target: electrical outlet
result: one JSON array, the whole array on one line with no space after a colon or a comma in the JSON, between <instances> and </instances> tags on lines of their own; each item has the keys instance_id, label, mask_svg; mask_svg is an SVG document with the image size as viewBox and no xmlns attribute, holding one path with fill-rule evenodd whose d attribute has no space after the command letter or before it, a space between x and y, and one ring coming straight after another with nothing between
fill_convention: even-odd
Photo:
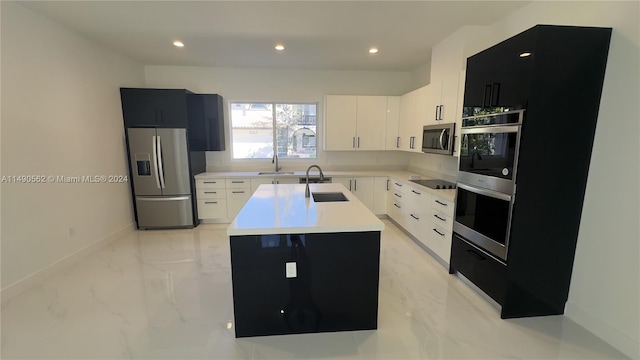
<instances>
[{"instance_id":1,"label":"electrical outlet","mask_svg":"<svg viewBox=\"0 0 640 360\"><path fill-rule=\"evenodd\" d=\"M296 262L287 262L286 265L286 278L296 278L297 276L297 271Z\"/></svg>"}]
</instances>

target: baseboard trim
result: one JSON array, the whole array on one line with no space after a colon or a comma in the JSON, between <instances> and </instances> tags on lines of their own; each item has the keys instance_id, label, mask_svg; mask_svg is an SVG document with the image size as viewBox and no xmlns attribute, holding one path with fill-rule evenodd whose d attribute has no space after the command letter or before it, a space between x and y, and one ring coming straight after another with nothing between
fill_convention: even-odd
<instances>
[{"instance_id":1,"label":"baseboard trim","mask_svg":"<svg viewBox=\"0 0 640 360\"><path fill-rule=\"evenodd\" d=\"M640 342L631 338L625 334L614 328L572 303L567 302L565 308L565 316L584 328L632 359L640 359Z\"/></svg>"},{"instance_id":2,"label":"baseboard trim","mask_svg":"<svg viewBox=\"0 0 640 360\"><path fill-rule=\"evenodd\" d=\"M76 263L88 255L93 253L114 241L119 239L135 230L135 223L131 223L107 236L92 243L77 251L34 273L5 287L0 290L0 302L5 303L23 292L34 286L59 273L64 269Z\"/></svg>"}]
</instances>

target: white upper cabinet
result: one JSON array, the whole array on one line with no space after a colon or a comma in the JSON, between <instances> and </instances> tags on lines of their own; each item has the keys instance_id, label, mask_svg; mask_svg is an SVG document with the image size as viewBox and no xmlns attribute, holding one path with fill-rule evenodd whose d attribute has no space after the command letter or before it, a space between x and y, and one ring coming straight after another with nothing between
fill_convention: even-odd
<instances>
[{"instance_id":1,"label":"white upper cabinet","mask_svg":"<svg viewBox=\"0 0 640 360\"><path fill-rule=\"evenodd\" d=\"M357 125L357 96L349 96L327 95L325 98L325 150L355 150L355 140Z\"/></svg>"},{"instance_id":2,"label":"white upper cabinet","mask_svg":"<svg viewBox=\"0 0 640 360\"><path fill-rule=\"evenodd\" d=\"M418 106L419 101L423 101L426 96L426 86L401 96L400 101L399 134L399 150L417 152L421 152L422 130L422 122L417 118L419 117ZM420 113L425 113L422 110ZM426 106L424 108L426 111Z\"/></svg>"},{"instance_id":3,"label":"white upper cabinet","mask_svg":"<svg viewBox=\"0 0 640 360\"><path fill-rule=\"evenodd\" d=\"M326 95L325 100L325 150L386 150L386 139L387 119L398 115L393 114L394 109L388 109L388 96L358 96Z\"/></svg>"},{"instance_id":4,"label":"white upper cabinet","mask_svg":"<svg viewBox=\"0 0 640 360\"><path fill-rule=\"evenodd\" d=\"M428 99L428 116L426 124L431 125L439 123L447 123L456 122L461 111L458 108L459 82L459 70L458 72L446 74L439 80L431 81Z\"/></svg>"},{"instance_id":5,"label":"white upper cabinet","mask_svg":"<svg viewBox=\"0 0 640 360\"><path fill-rule=\"evenodd\" d=\"M386 133L385 150L399 150L400 148L399 128L400 100L400 96L388 96L387 99L387 114Z\"/></svg>"},{"instance_id":6,"label":"white upper cabinet","mask_svg":"<svg viewBox=\"0 0 640 360\"><path fill-rule=\"evenodd\" d=\"M356 150L385 150L387 118L387 96L357 96L357 128L355 136L356 138Z\"/></svg>"}]
</instances>

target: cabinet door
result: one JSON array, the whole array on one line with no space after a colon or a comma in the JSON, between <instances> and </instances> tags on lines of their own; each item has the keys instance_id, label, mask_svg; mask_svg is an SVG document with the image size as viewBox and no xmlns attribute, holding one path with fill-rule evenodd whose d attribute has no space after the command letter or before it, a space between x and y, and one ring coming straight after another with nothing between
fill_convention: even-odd
<instances>
[{"instance_id":1,"label":"cabinet door","mask_svg":"<svg viewBox=\"0 0 640 360\"><path fill-rule=\"evenodd\" d=\"M375 177L374 182L373 205L373 212L377 215L387 214L387 208L388 196L390 188L390 182L389 178L385 177Z\"/></svg>"},{"instance_id":2,"label":"cabinet door","mask_svg":"<svg viewBox=\"0 0 640 360\"><path fill-rule=\"evenodd\" d=\"M153 89L154 99L158 113L158 127L179 128L186 128L188 125L188 119L186 91L177 89Z\"/></svg>"},{"instance_id":3,"label":"cabinet door","mask_svg":"<svg viewBox=\"0 0 640 360\"><path fill-rule=\"evenodd\" d=\"M416 90L408 93L401 96L400 101L399 131L399 150L412 151L410 146L414 141L413 137L415 132L416 102Z\"/></svg>"},{"instance_id":4,"label":"cabinet door","mask_svg":"<svg viewBox=\"0 0 640 360\"><path fill-rule=\"evenodd\" d=\"M440 102L440 107L438 110L438 121L448 123L460 122L461 115L459 114L460 110L458 109L459 79L460 75L458 71L455 73L445 75L441 81Z\"/></svg>"},{"instance_id":5,"label":"cabinet door","mask_svg":"<svg viewBox=\"0 0 640 360\"><path fill-rule=\"evenodd\" d=\"M435 115L435 108L429 108L429 99L433 90L431 86L427 84L427 86L420 88L416 91L416 111L414 121L411 127L410 137L411 141L409 151L416 152L422 152L422 145L423 137L422 135L424 126L430 124L435 123L434 117Z\"/></svg>"},{"instance_id":6,"label":"cabinet door","mask_svg":"<svg viewBox=\"0 0 640 360\"><path fill-rule=\"evenodd\" d=\"M483 108L506 107L512 109L519 109L526 108L527 104L534 55L535 31L529 30L496 45L473 56L468 58L466 70L465 97L464 105L468 116L473 115L473 108ZM520 56L525 53L532 53L528 56Z\"/></svg>"},{"instance_id":7,"label":"cabinet door","mask_svg":"<svg viewBox=\"0 0 640 360\"><path fill-rule=\"evenodd\" d=\"M126 88L120 88L123 116L125 127L155 127L157 120L157 111L154 98L153 93L150 89Z\"/></svg>"},{"instance_id":8,"label":"cabinet door","mask_svg":"<svg viewBox=\"0 0 640 360\"><path fill-rule=\"evenodd\" d=\"M438 80L429 84L425 91L423 93L424 99L418 101L418 111L419 117L422 121L423 125L434 125L438 123L439 114L440 114L441 99L442 81Z\"/></svg>"},{"instance_id":9,"label":"cabinet door","mask_svg":"<svg viewBox=\"0 0 640 360\"><path fill-rule=\"evenodd\" d=\"M352 192L366 207L372 211L374 211L374 177L358 177L353 179L352 188Z\"/></svg>"},{"instance_id":10,"label":"cabinet door","mask_svg":"<svg viewBox=\"0 0 640 360\"><path fill-rule=\"evenodd\" d=\"M385 138L387 115L387 96L357 96L357 112L356 117L357 121L356 140L356 148L359 150L385 150Z\"/></svg>"},{"instance_id":11,"label":"cabinet door","mask_svg":"<svg viewBox=\"0 0 640 360\"><path fill-rule=\"evenodd\" d=\"M325 150L356 150L356 132L357 100L357 96L349 96L329 95L325 97Z\"/></svg>"},{"instance_id":12,"label":"cabinet door","mask_svg":"<svg viewBox=\"0 0 640 360\"><path fill-rule=\"evenodd\" d=\"M222 110L222 98L216 94L187 94L189 137L190 150L195 151L221 151L225 150L225 144L224 121Z\"/></svg>"},{"instance_id":13,"label":"cabinet door","mask_svg":"<svg viewBox=\"0 0 640 360\"><path fill-rule=\"evenodd\" d=\"M347 190L352 191L352 189L353 179L348 177L332 177L332 182L335 183L339 183L343 184L346 188Z\"/></svg>"},{"instance_id":14,"label":"cabinet door","mask_svg":"<svg viewBox=\"0 0 640 360\"><path fill-rule=\"evenodd\" d=\"M385 150L399 150L399 125L400 103L400 96L388 96L387 99L387 114L386 131Z\"/></svg>"}]
</instances>

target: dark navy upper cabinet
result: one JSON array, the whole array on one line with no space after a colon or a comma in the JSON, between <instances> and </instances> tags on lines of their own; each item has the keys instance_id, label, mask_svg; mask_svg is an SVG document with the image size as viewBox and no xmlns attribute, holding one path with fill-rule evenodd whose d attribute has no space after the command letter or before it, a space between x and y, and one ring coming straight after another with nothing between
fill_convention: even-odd
<instances>
[{"instance_id":1,"label":"dark navy upper cabinet","mask_svg":"<svg viewBox=\"0 0 640 360\"><path fill-rule=\"evenodd\" d=\"M181 89L154 89L132 88L121 88L121 97L125 127L149 127L172 128L187 128L188 116L186 98L188 91Z\"/></svg>"},{"instance_id":2,"label":"dark navy upper cabinet","mask_svg":"<svg viewBox=\"0 0 640 360\"><path fill-rule=\"evenodd\" d=\"M123 116L125 128L138 127L169 128L184 128L188 130L189 140L190 151L221 151L225 149L224 134L224 125L222 97L215 94L196 94L184 89L158 89L136 88L120 88Z\"/></svg>"},{"instance_id":3,"label":"dark navy upper cabinet","mask_svg":"<svg viewBox=\"0 0 640 360\"><path fill-rule=\"evenodd\" d=\"M473 56L468 59L464 98L465 116L474 116L473 109L503 108L514 109L521 109L526 108L530 88L529 88L535 53L534 49L536 36L535 27Z\"/></svg>"}]
</instances>

